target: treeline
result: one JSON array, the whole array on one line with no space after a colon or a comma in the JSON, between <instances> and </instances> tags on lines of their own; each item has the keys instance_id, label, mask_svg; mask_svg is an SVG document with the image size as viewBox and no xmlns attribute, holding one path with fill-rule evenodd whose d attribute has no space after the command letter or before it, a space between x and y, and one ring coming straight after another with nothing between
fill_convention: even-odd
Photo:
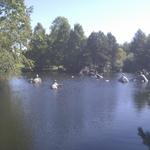
<instances>
[{"instance_id":1,"label":"treeline","mask_svg":"<svg viewBox=\"0 0 150 150\"><path fill-rule=\"evenodd\" d=\"M107 70L111 70L115 68L116 62L116 54L121 51L119 50L118 52L118 45L114 36L110 33L109 32L106 36L103 32L94 32L87 38L84 34L83 27L79 24L75 24L72 30L68 21L65 17L57 17L52 23L50 27L50 34L46 34L44 28L39 22L34 29L32 37L29 46L30 44L30 49L26 52L26 57L34 61L35 63L35 67L38 69L48 68L52 66L62 66L66 71L73 72L78 72L85 66L93 66L102 71Z\"/></svg>"},{"instance_id":2,"label":"treeline","mask_svg":"<svg viewBox=\"0 0 150 150\"><path fill-rule=\"evenodd\" d=\"M105 34L101 31L97 32L92 32L87 38L84 34L84 30L80 24L75 24L72 29L66 17L56 17L50 26L50 30L49 34L46 33L44 28L40 22L35 27L33 31L31 31L30 20L30 14L32 10L31 8L27 8L24 4L24 0L17 0L14 2L10 2L0 3L1 10L0 15L0 72L8 72L12 70L23 69L21 68L35 70L47 70L55 68L61 69L68 72L72 72L77 73L86 66L93 68L100 72L109 72L113 71L115 72L119 71L134 72L143 69L150 71L150 35L146 36L140 29L138 30L130 43L125 43L121 45L117 43L115 36L110 33Z\"/></svg>"},{"instance_id":3,"label":"treeline","mask_svg":"<svg viewBox=\"0 0 150 150\"><path fill-rule=\"evenodd\" d=\"M52 23L50 27L50 33L46 34L45 30L39 22L34 29L30 43L30 49L26 52L26 57L34 61L35 65L35 68L42 70L44 68L48 68L52 66L62 66L66 70L70 72L78 72L86 66L94 67L101 72L120 71L133 72L138 71L144 69L149 71L150 67L150 60L149 62L150 54L150 35L146 36L140 29L138 30L130 43L124 43L123 45L119 45L116 40L115 36L110 33L105 34L101 31L97 32L92 32L87 38L84 34L83 27L79 24L75 24L72 30L68 21L65 17L57 17Z\"/></svg>"}]
</instances>

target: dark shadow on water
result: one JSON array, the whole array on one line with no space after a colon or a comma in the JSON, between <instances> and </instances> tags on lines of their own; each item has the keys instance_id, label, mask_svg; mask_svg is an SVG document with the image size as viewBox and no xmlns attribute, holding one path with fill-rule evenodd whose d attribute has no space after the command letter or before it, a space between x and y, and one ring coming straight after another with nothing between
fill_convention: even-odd
<instances>
[{"instance_id":1,"label":"dark shadow on water","mask_svg":"<svg viewBox=\"0 0 150 150\"><path fill-rule=\"evenodd\" d=\"M134 100L136 105L139 111L140 110L142 109L146 106L150 107L150 90L146 90L144 91L139 91L136 93L135 94L135 99Z\"/></svg>"},{"instance_id":2,"label":"dark shadow on water","mask_svg":"<svg viewBox=\"0 0 150 150\"><path fill-rule=\"evenodd\" d=\"M150 132L146 131L144 131L142 127L139 127L138 130L138 135L142 138L143 142L143 144L147 146L149 150L150 150Z\"/></svg>"},{"instance_id":3,"label":"dark shadow on water","mask_svg":"<svg viewBox=\"0 0 150 150\"><path fill-rule=\"evenodd\" d=\"M29 144L31 148L31 146L28 142L30 138L29 134L27 135L26 133L28 132L25 127L23 122L22 121L21 114L17 113L17 111L14 111L18 109L18 108L13 106L10 101L11 99L11 94L9 86L7 83L8 82L0 82L0 150L29 150Z\"/></svg>"}]
</instances>

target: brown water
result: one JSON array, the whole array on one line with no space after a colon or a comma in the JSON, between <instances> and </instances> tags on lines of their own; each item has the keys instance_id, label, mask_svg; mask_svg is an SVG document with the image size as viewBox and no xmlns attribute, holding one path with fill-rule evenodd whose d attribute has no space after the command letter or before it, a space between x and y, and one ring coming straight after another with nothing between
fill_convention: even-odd
<instances>
[{"instance_id":1,"label":"brown water","mask_svg":"<svg viewBox=\"0 0 150 150\"><path fill-rule=\"evenodd\" d=\"M146 85L132 82L125 84L119 83L117 80L117 76L110 77L110 82L106 82L105 80L97 80L93 78L83 77L76 77L72 79L70 76L62 75L53 75L45 74L41 75L43 82L39 85L34 85L28 82L28 78L32 76L31 74L18 77L14 77L7 81L0 81L0 150L146 150L150 149L150 134L146 132L150 132L150 89L149 84ZM63 87L58 90L51 90L50 86L55 78L61 83L63 83ZM137 129L141 127L143 131Z\"/></svg>"}]
</instances>

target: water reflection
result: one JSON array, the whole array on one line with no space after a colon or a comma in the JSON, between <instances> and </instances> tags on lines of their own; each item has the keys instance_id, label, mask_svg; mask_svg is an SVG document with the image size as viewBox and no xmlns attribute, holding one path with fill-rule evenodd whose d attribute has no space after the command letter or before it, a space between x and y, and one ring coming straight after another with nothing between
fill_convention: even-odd
<instances>
[{"instance_id":1,"label":"water reflection","mask_svg":"<svg viewBox=\"0 0 150 150\"><path fill-rule=\"evenodd\" d=\"M142 138L143 142L144 145L148 146L148 149L150 150L150 132L146 131L144 131L142 127L139 127L138 130L138 135Z\"/></svg>"},{"instance_id":2,"label":"water reflection","mask_svg":"<svg viewBox=\"0 0 150 150\"><path fill-rule=\"evenodd\" d=\"M146 87L143 88L145 89L141 88L138 90L137 91L136 93L135 91L135 96L134 100L136 105L138 109L139 110L143 109L143 108L148 106L149 108L150 106L150 89L147 85Z\"/></svg>"},{"instance_id":3,"label":"water reflection","mask_svg":"<svg viewBox=\"0 0 150 150\"><path fill-rule=\"evenodd\" d=\"M85 150L92 149L97 150L102 149L111 150L115 149L130 150L136 149L137 150L143 150L144 146L138 140L137 134L131 134L137 131L137 125L144 127L150 122L149 117L150 111L143 106L148 106L148 93L143 95L147 95L143 105L143 99L139 96L147 91L149 94L149 86L144 87L138 86L134 83L123 84L118 82L115 76L110 79L110 83L103 80L99 80L88 78L77 77L73 78L66 76L51 76L48 74L45 75L40 75L43 82L37 86L28 82L28 78L31 77L14 78L3 85L0 83L0 102L0 134L0 149L5 150L32 150L48 150L52 149L63 150ZM63 84L63 87L58 90L51 90L50 86L54 79L56 79ZM140 108L142 107L145 111L134 111L138 104Z\"/></svg>"},{"instance_id":4,"label":"water reflection","mask_svg":"<svg viewBox=\"0 0 150 150\"><path fill-rule=\"evenodd\" d=\"M27 130L24 127L21 117L16 111L19 108L13 107L10 101L11 99L11 94L10 89L8 84L3 82L0 82L0 87L4 87L0 89L0 149L3 150L25 150L29 149L28 140L29 142L30 137L28 133L26 135ZM18 112L21 113L21 111Z\"/></svg>"},{"instance_id":5,"label":"water reflection","mask_svg":"<svg viewBox=\"0 0 150 150\"><path fill-rule=\"evenodd\" d=\"M61 81L65 85L60 89L58 91L50 89L49 83L54 79L48 78L44 78L43 83L37 87L27 82L23 79L14 79L10 81L12 103L20 107L21 111L24 112L23 121L30 126L33 139L34 143L34 149L39 150L43 149L46 150L50 149L65 150L83 146L85 142L87 145L92 136L95 140L102 137L100 136L104 133L103 128L105 127L106 131L110 126L113 119L113 114L116 104L117 88L112 88L113 86L111 82L109 83L99 81L92 79L87 78L87 79L78 78L74 79L63 78ZM97 143L93 141L89 144L93 145ZM98 133L101 132L101 134Z\"/></svg>"}]
</instances>

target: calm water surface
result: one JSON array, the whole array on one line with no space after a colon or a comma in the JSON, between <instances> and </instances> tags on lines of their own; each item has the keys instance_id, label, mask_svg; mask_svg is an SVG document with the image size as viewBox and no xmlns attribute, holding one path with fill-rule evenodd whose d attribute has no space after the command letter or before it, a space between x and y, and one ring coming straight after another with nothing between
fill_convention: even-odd
<instances>
[{"instance_id":1,"label":"calm water surface","mask_svg":"<svg viewBox=\"0 0 150 150\"><path fill-rule=\"evenodd\" d=\"M0 150L146 150L150 149L150 88L149 84L147 85L131 82L127 84L122 84L117 81L117 75L109 78L111 82L107 82L104 80L97 80L92 78L82 77L76 77L72 79L70 76L62 75L54 75L45 74L41 75L43 82L39 85L34 85L29 83L28 80L32 75L26 75L19 77L14 77L7 81L0 81ZM50 86L55 78L64 86L58 90L51 90ZM141 127L140 131L137 129Z\"/></svg>"}]
</instances>

